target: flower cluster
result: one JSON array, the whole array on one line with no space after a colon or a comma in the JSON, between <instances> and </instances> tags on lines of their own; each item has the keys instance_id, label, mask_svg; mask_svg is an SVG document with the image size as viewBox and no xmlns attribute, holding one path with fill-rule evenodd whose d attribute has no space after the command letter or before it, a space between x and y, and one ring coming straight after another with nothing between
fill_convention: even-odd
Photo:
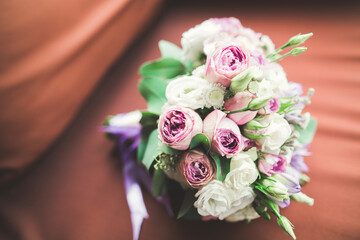
<instances>
[{"instance_id":1,"label":"flower cluster","mask_svg":"<svg viewBox=\"0 0 360 240\"><path fill-rule=\"evenodd\" d=\"M203 220L212 219L231 221L252 220L259 217L270 218L268 211L274 213L281 228L294 238L291 222L281 215L279 208L288 207L291 199L313 205L313 200L301 192L301 186L310 179L304 172L309 171L302 158L308 154L307 149L315 131L316 123L309 113L303 113L304 107L309 104L313 89L304 97L300 84L289 82L283 69L278 61L289 55L296 56L305 51L306 47L297 47L308 39L312 34L296 35L277 50L269 37L242 26L237 18L212 18L183 33L180 48L169 42L161 41L159 45L163 58L146 64L139 71L144 77L139 86L139 90L148 102L148 111L142 111L141 123L143 130L138 152L138 159L149 169L155 168L153 187L157 193L165 193L167 185L165 181L177 181L184 191L190 195L192 200L185 199L178 216L187 216L193 208ZM280 53L290 48L286 54Z\"/></svg>"}]
</instances>

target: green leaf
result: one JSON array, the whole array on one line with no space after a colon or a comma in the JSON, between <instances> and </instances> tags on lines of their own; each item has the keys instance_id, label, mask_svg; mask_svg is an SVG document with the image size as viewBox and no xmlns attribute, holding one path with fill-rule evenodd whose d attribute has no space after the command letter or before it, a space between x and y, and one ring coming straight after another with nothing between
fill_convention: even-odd
<instances>
[{"instance_id":1,"label":"green leaf","mask_svg":"<svg viewBox=\"0 0 360 240\"><path fill-rule=\"evenodd\" d=\"M202 133L200 133L196 135L192 138L190 145L190 149L192 149L196 147L201 144L206 151L207 152L211 151L210 150L211 144L210 146L210 141L206 135Z\"/></svg>"},{"instance_id":2,"label":"green leaf","mask_svg":"<svg viewBox=\"0 0 360 240\"><path fill-rule=\"evenodd\" d=\"M170 79L183 74L185 73L185 66L179 61L175 59L171 58L165 58L152 62L144 64L140 69L139 73L143 76L146 77L154 77L162 79Z\"/></svg>"},{"instance_id":3,"label":"green leaf","mask_svg":"<svg viewBox=\"0 0 360 240\"><path fill-rule=\"evenodd\" d=\"M162 106L167 102L167 100L165 96L165 94L167 83L158 78L144 77L146 78L142 79L138 86L138 88L141 94L146 100L148 105L148 109L149 111L154 113L155 114L160 114Z\"/></svg>"},{"instance_id":4,"label":"green leaf","mask_svg":"<svg viewBox=\"0 0 360 240\"><path fill-rule=\"evenodd\" d=\"M155 159L161 152L159 148L158 142L159 142L157 129L156 129L152 131L149 137L142 162L148 170L151 166Z\"/></svg>"},{"instance_id":5,"label":"green leaf","mask_svg":"<svg viewBox=\"0 0 360 240\"><path fill-rule=\"evenodd\" d=\"M180 154L182 151L174 149L170 147L163 143L160 143L160 151L167 154L173 155Z\"/></svg>"},{"instance_id":6,"label":"green leaf","mask_svg":"<svg viewBox=\"0 0 360 240\"><path fill-rule=\"evenodd\" d=\"M150 133L155 129L151 127L143 127L141 130L141 135L139 145L137 151L137 160L140 164L141 163L144 157L144 155L148 141Z\"/></svg>"},{"instance_id":7,"label":"green leaf","mask_svg":"<svg viewBox=\"0 0 360 240\"><path fill-rule=\"evenodd\" d=\"M172 58L181 61L181 48L180 48L176 45L168 41L162 40L158 43L162 58Z\"/></svg>"},{"instance_id":8,"label":"green leaf","mask_svg":"<svg viewBox=\"0 0 360 240\"><path fill-rule=\"evenodd\" d=\"M146 111L142 111L141 113L142 115L142 119L141 117L140 123L144 128L144 126L155 125L155 126L157 125L157 121L159 118L159 114L151 112Z\"/></svg>"},{"instance_id":9,"label":"green leaf","mask_svg":"<svg viewBox=\"0 0 360 240\"><path fill-rule=\"evenodd\" d=\"M315 134L317 126L317 123L315 118L311 117L310 121L306 129L302 130L297 127L296 128L299 132L300 134L300 138L299 136L298 141L302 144L307 144L311 143L312 140Z\"/></svg>"},{"instance_id":10,"label":"green leaf","mask_svg":"<svg viewBox=\"0 0 360 240\"><path fill-rule=\"evenodd\" d=\"M184 192L186 193L185 194L184 199L182 203L179 211L177 217L178 219L182 217L188 213L188 212L191 208L196 199L195 196L196 191L192 190L188 190Z\"/></svg>"},{"instance_id":11,"label":"green leaf","mask_svg":"<svg viewBox=\"0 0 360 240\"><path fill-rule=\"evenodd\" d=\"M230 170L230 164L231 160L226 158L221 157L218 155L212 155L212 157L214 160L216 164L217 170L217 179L221 181L223 181L225 178L227 174Z\"/></svg>"},{"instance_id":12,"label":"green leaf","mask_svg":"<svg viewBox=\"0 0 360 240\"><path fill-rule=\"evenodd\" d=\"M163 195L166 191L166 182L167 178L163 170L157 169L154 173L152 185L152 193L154 197L157 197Z\"/></svg>"}]
</instances>

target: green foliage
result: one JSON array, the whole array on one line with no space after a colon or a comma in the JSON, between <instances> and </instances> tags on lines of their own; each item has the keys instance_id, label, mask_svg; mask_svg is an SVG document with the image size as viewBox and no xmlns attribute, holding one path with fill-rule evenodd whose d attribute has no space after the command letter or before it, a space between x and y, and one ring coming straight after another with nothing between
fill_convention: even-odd
<instances>
[{"instance_id":1,"label":"green foliage","mask_svg":"<svg viewBox=\"0 0 360 240\"><path fill-rule=\"evenodd\" d=\"M152 188L152 192L154 197L157 197L162 195L165 194L166 190L166 184L167 178L163 170L158 169L156 170L155 171L153 177Z\"/></svg>"},{"instance_id":2,"label":"green foliage","mask_svg":"<svg viewBox=\"0 0 360 240\"><path fill-rule=\"evenodd\" d=\"M182 75L186 73L185 68L185 67L180 61L173 58L163 58L159 60L146 63L140 68L139 72L142 76L147 77L152 77L162 79L162 80L169 79Z\"/></svg>"},{"instance_id":3,"label":"green foliage","mask_svg":"<svg viewBox=\"0 0 360 240\"><path fill-rule=\"evenodd\" d=\"M148 77L144 77L146 78L142 79L138 86L138 88L142 96L146 99L148 106L148 110L156 114L160 114L162 106L167 102L167 100L165 96L165 94L167 83L158 78Z\"/></svg>"},{"instance_id":4,"label":"green foliage","mask_svg":"<svg viewBox=\"0 0 360 240\"><path fill-rule=\"evenodd\" d=\"M159 118L159 114L151 112L146 111L142 111L141 113L142 115L142 119L141 117L140 123L143 127L150 126L155 126L156 129L157 121Z\"/></svg>"},{"instance_id":5,"label":"green foliage","mask_svg":"<svg viewBox=\"0 0 360 240\"><path fill-rule=\"evenodd\" d=\"M190 149L193 149L199 146L200 144L203 147L206 152L209 152L211 147L210 142L210 141L206 135L202 133L200 133L196 135L192 138L190 145Z\"/></svg>"},{"instance_id":6,"label":"green foliage","mask_svg":"<svg viewBox=\"0 0 360 240\"><path fill-rule=\"evenodd\" d=\"M220 155L213 155L215 154L211 155L214 160L216 164L217 170L217 179L221 181L225 180L226 176L230 171L230 164L231 160L224 157L218 156Z\"/></svg>"},{"instance_id":7,"label":"green foliage","mask_svg":"<svg viewBox=\"0 0 360 240\"><path fill-rule=\"evenodd\" d=\"M158 43L162 58L171 58L181 61L181 48L180 48L176 45L170 42L163 40L162 40Z\"/></svg>"},{"instance_id":8,"label":"green foliage","mask_svg":"<svg viewBox=\"0 0 360 240\"><path fill-rule=\"evenodd\" d=\"M148 170L149 170L156 157L160 154L161 154L161 151L159 147L158 133L156 129L154 130L153 130L149 136L148 143L147 141L146 147L142 161L142 162Z\"/></svg>"},{"instance_id":9,"label":"green foliage","mask_svg":"<svg viewBox=\"0 0 360 240\"><path fill-rule=\"evenodd\" d=\"M196 197L195 199L196 190L190 189L188 190L186 190L185 193L184 199L180 207L180 209L177 216L178 219L181 218L187 214L193 205L194 201L195 203Z\"/></svg>"},{"instance_id":10,"label":"green foliage","mask_svg":"<svg viewBox=\"0 0 360 240\"><path fill-rule=\"evenodd\" d=\"M312 140L315 134L317 127L317 122L315 118L311 117L310 121L306 129L303 130L299 129L296 125L296 129L300 134L300 138L299 136L298 141L302 144L307 144L311 143Z\"/></svg>"},{"instance_id":11,"label":"green foliage","mask_svg":"<svg viewBox=\"0 0 360 240\"><path fill-rule=\"evenodd\" d=\"M177 164L181 156L181 154L175 154L177 155L169 154L162 152L156 159L156 163L154 166L155 169L167 170L172 171L176 171L177 169Z\"/></svg>"}]
</instances>

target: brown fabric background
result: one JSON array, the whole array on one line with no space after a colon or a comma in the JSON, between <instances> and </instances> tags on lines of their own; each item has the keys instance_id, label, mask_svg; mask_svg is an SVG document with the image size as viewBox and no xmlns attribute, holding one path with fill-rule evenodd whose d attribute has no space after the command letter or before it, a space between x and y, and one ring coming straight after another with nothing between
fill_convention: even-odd
<instances>
[{"instance_id":1,"label":"brown fabric background","mask_svg":"<svg viewBox=\"0 0 360 240\"><path fill-rule=\"evenodd\" d=\"M40 155L59 135L73 118L79 108L104 73L119 55L142 29L158 7L160 0L119 0L113 1L91 0L63 1L25 0L0 1L0 152L0 180L20 172Z\"/></svg>"},{"instance_id":2,"label":"brown fabric background","mask_svg":"<svg viewBox=\"0 0 360 240\"><path fill-rule=\"evenodd\" d=\"M240 18L244 25L269 35L278 46L297 33L314 32L315 36L306 43L308 52L298 57L290 57L282 61L289 80L302 83L305 88L314 87L316 91L312 104L308 109L318 120L319 128L311 148L313 155L305 160L310 167L311 182L304 187L304 192L315 198L315 205L311 207L296 202L281 212L293 222L298 239L325 239L329 240L348 239L360 239L360 158L360 98L360 56L359 5L351 5L329 9L322 6L303 5L295 11L279 6L273 9L237 5L209 6L204 4L195 6L174 4L165 9L155 24L139 37L128 52L115 63L113 67L103 78L102 82L61 137L30 171L0 193L0 239L55 240L104 240L131 239L131 225L118 160L112 155L113 143L107 140L98 130L99 125L106 115L123 112L146 107L137 90L138 67L143 62L160 56L157 46L158 40L163 39L179 43L182 32L210 17L233 16ZM150 218L144 221L140 239L289 239L277 226L274 220L270 222L260 219L251 223L199 222L178 221L168 216L165 210L148 193L144 193Z\"/></svg>"}]
</instances>

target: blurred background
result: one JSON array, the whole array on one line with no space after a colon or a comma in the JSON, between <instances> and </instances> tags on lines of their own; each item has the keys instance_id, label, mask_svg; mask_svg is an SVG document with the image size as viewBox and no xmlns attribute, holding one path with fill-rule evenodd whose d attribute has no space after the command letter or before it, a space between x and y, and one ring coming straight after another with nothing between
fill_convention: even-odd
<instances>
[{"instance_id":1,"label":"blurred background","mask_svg":"<svg viewBox=\"0 0 360 240\"><path fill-rule=\"evenodd\" d=\"M305 43L309 51L296 58L289 57L280 62L286 71L289 80L301 83L305 89L312 87L317 90L308 109L318 120L318 131L310 149L313 155L305 159L310 168L311 183L304 187L304 192L315 199L314 207L294 203L282 212L294 223L297 239L360 239L360 126L360 1L290 1L181 0L108 0L49 1L41 0L0 1L0 239L115 239L132 239L131 226L118 159L113 154L113 143L107 140L97 128L107 115L146 108L146 104L137 91L138 69L143 62L160 57L157 45L161 39L180 45L181 33L211 17L237 17L247 27L270 36L277 47L297 33L313 32L314 36ZM168 216L165 210L147 193L143 193L150 216L144 223L140 239L289 239L276 225L276 221L257 220L249 225L245 223L197 222L178 221Z\"/></svg>"}]
</instances>

